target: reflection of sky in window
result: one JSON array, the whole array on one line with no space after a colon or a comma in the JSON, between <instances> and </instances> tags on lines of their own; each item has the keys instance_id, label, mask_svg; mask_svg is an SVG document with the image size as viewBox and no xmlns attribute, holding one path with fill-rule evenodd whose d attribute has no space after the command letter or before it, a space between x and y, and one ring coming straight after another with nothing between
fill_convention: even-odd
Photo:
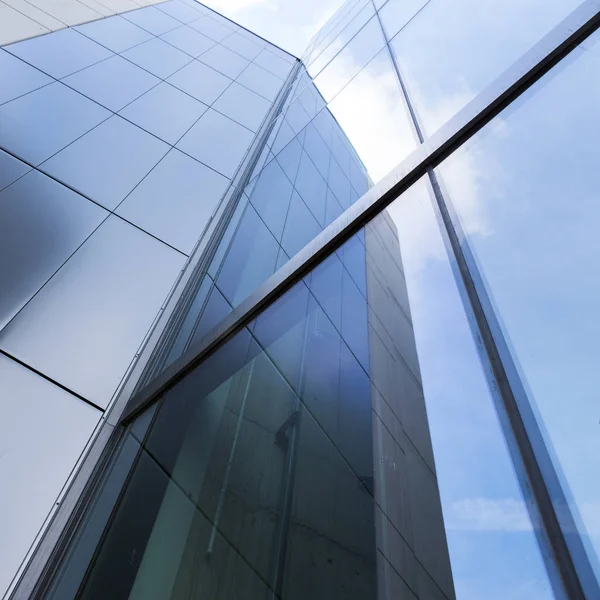
<instances>
[{"instance_id":1,"label":"reflection of sky in window","mask_svg":"<svg viewBox=\"0 0 600 600\"><path fill-rule=\"evenodd\" d=\"M525 504L513 468L461 302L428 196L427 183L422 180L393 204L388 210L398 228L425 395L456 595L459 600L503 600L548 599L553 597Z\"/></svg>"},{"instance_id":2,"label":"reflection of sky in window","mask_svg":"<svg viewBox=\"0 0 600 600\"><path fill-rule=\"evenodd\" d=\"M595 553L600 550L600 484L596 474L600 466L600 416L598 359L600 282L597 187L600 85L600 36L596 34L541 81L438 169L469 236L488 288L549 440Z\"/></svg>"}]
</instances>

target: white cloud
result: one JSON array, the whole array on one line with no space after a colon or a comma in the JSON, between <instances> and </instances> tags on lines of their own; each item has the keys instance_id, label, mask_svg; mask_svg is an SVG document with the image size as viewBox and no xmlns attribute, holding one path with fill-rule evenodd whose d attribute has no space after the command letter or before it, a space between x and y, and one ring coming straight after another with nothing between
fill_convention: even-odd
<instances>
[{"instance_id":1,"label":"white cloud","mask_svg":"<svg viewBox=\"0 0 600 600\"><path fill-rule=\"evenodd\" d=\"M488 532L494 531L511 532L532 531L532 525L524 501L513 498L492 499L480 497L478 498L468 498L452 502L445 513L446 529L453 530Z\"/></svg>"},{"instance_id":2,"label":"white cloud","mask_svg":"<svg viewBox=\"0 0 600 600\"><path fill-rule=\"evenodd\" d=\"M209 0L205 3L215 10L231 17L244 10L260 6L264 8L275 8L275 0Z\"/></svg>"}]
</instances>

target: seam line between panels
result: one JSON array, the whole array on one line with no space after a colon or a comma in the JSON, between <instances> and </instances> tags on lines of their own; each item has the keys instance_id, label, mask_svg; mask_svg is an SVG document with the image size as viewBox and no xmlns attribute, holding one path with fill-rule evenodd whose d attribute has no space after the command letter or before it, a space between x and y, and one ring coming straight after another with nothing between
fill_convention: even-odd
<instances>
[{"instance_id":1,"label":"seam line between panels","mask_svg":"<svg viewBox=\"0 0 600 600\"><path fill-rule=\"evenodd\" d=\"M102 413L106 410L63 384L52 378L11 354L3 349L0 349L0 354L13 361L47 381L65 391L76 398L93 407Z\"/></svg>"}]
</instances>

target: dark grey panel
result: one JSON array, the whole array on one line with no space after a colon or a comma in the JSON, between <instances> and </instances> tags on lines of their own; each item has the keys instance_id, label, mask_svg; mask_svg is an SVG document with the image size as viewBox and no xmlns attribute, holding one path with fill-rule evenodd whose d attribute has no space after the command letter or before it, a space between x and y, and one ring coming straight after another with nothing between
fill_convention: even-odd
<instances>
[{"instance_id":1,"label":"dark grey panel","mask_svg":"<svg viewBox=\"0 0 600 600\"><path fill-rule=\"evenodd\" d=\"M0 500L0 528L3 532L0 547L0 593L4 593L47 517L101 415L100 411L83 402L5 356L0 355L0 452L2 456L1 476L4 484Z\"/></svg>"},{"instance_id":2,"label":"dark grey panel","mask_svg":"<svg viewBox=\"0 0 600 600\"><path fill-rule=\"evenodd\" d=\"M181 22L173 18L164 12L152 6L149 6L141 9L127 12L120 15L124 18L156 36L161 35L180 26Z\"/></svg>"},{"instance_id":3,"label":"dark grey panel","mask_svg":"<svg viewBox=\"0 0 600 600\"><path fill-rule=\"evenodd\" d=\"M119 53L150 39L151 34L118 15L97 20L75 28L81 33L113 51Z\"/></svg>"},{"instance_id":4,"label":"dark grey panel","mask_svg":"<svg viewBox=\"0 0 600 600\"><path fill-rule=\"evenodd\" d=\"M106 406L133 357L184 262L184 256L115 216L111 216L101 226L0 334L0 346L15 356L101 406Z\"/></svg>"},{"instance_id":5,"label":"dark grey panel","mask_svg":"<svg viewBox=\"0 0 600 600\"><path fill-rule=\"evenodd\" d=\"M185 93L165 82L158 85L120 111L121 115L156 136L173 145L177 143L187 131L204 113L208 107Z\"/></svg>"},{"instance_id":6,"label":"dark grey panel","mask_svg":"<svg viewBox=\"0 0 600 600\"><path fill-rule=\"evenodd\" d=\"M221 45L217 44L202 54L199 58L202 62L235 80L245 68L249 65L249 61Z\"/></svg>"},{"instance_id":7,"label":"dark grey panel","mask_svg":"<svg viewBox=\"0 0 600 600\"><path fill-rule=\"evenodd\" d=\"M108 215L106 211L37 171L33 171L0 193L0 279L3 291L0 297L0 330L18 312L101 222Z\"/></svg>"},{"instance_id":8,"label":"dark grey panel","mask_svg":"<svg viewBox=\"0 0 600 600\"><path fill-rule=\"evenodd\" d=\"M254 131L258 130L263 120L271 105L269 101L235 82L234 81L214 103L214 108L232 119Z\"/></svg>"},{"instance_id":9,"label":"dark grey panel","mask_svg":"<svg viewBox=\"0 0 600 600\"><path fill-rule=\"evenodd\" d=\"M18 179L32 168L8 154L0 150L0 191Z\"/></svg>"},{"instance_id":10,"label":"dark grey panel","mask_svg":"<svg viewBox=\"0 0 600 600\"><path fill-rule=\"evenodd\" d=\"M33 165L41 163L110 116L109 111L59 82L56 82L0 106L0 145Z\"/></svg>"},{"instance_id":11,"label":"dark grey panel","mask_svg":"<svg viewBox=\"0 0 600 600\"><path fill-rule=\"evenodd\" d=\"M195 58L213 46L215 42L209 38L186 26L182 26L163 35L162 34L161 38L189 55Z\"/></svg>"},{"instance_id":12,"label":"dark grey panel","mask_svg":"<svg viewBox=\"0 0 600 600\"><path fill-rule=\"evenodd\" d=\"M173 148L119 207L117 213L162 240L189 255L200 235L208 223L229 182L226 178L177 150Z\"/></svg>"},{"instance_id":13,"label":"dark grey panel","mask_svg":"<svg viewBox=\"0 0 600 600\"><path fill-rule=\"evenodd\" d=\"M179 50L170 44L158 38L154 38L150 40L126 51L121 55L124 57L157 76L164 79L168 77L192 60L190 56Z\"/></svg>"},{"instance_id":14,"label":"dark grey panel","mask_svg":"<svg viewBox=\"0 0 600 600\"><path fill-rule=\"evenodd\" d=\"M52 82L52 79L40 71L5 51L0 48L0 79L2 83L0 90L0 104L4 103Z\"/></svg>"},{"instance_id":15,"label":"dark grey panel","mask_svg":"<svg viewBox=\"0 0 600 600\"><path fill-rule=\"evenodd\" d=\"M55 78L60 78L112 56L111 52L73 29L68 28L62 30L13 44L4 48L10 52Z\"/></svg>"},{"instance_id":16,"label":"dark grey panel","mask_svg":"<svg viewBox=\"0 0 600 600\"><path fill-rule=\"evenodd\" d=\"M114 112L118 111L154 86L158 84L160 80L151 74L119 56L115 56L107 60L87 68L64 79L66 84Z\"/></svg>"},{"instance_id":17,"label":"dark grey panel","mask_svg":"<svg viewBox=\"0 0 600 600\"><path fill-rule=\"evenodd\" d=\"M168 79L168 82L210 106L217 99L232 82L231 79L198 61L192 61Z\"/></svg>"},{"instance_id":18,"label":"dark grey panel","mask_svg":"<svg viewBox=\"0 0 600 600\"><path fill-rule=\"evenodd\" d=\"M272 102L276 97L283 85L283 81L274 75L253 63L251 63L237 78L237 82L259 94Z\"/></svg>"},{"instance_id":19,"label":"dark grey panel","mask_svg":"<svg viewBox=\"0 0 600 600\"><path fill-rule=\"evenodd\" d=\"M210 108L180 141L176 146L180 149L231 179L255 135L237 123Z\"/></svg>"},{"instance_id":20,"label":"dark grey panel","mask_svg":"<svg viewBox=\"0 0 600 600\"><path fill-rule=\"evenodd\" d=\"M114 209L164 155L169 149L168 145L118 116L115 115L45 163L39 168L75 188L109 209Z\"/></svg>"}]
</instances>

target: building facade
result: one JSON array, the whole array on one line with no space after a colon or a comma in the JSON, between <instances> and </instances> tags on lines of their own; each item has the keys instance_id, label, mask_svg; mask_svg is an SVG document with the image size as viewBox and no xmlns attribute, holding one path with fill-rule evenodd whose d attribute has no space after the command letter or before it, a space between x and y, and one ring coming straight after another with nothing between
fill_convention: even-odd
<instances>
[{"instance_id":1,"label":"building facade","mask_svg":"<svg viewBox=\"0 0 600 600\"><path fill-rule=\"evenodd\" d=\"M597 0L522 3L350 0L319 30L300 60L193 0L171 0L143 8L116 6L101 16L60 23L73 26L0 47L0 275L2 283L0 334L3 476L0 588L7 598L136 598L144 599L281 598L578 598L599 598L598 449L594 332L597 290L594 184L599 6ZM3 8L35 21L34 5L12 0Z\"/></svg>"}]
</instances>

